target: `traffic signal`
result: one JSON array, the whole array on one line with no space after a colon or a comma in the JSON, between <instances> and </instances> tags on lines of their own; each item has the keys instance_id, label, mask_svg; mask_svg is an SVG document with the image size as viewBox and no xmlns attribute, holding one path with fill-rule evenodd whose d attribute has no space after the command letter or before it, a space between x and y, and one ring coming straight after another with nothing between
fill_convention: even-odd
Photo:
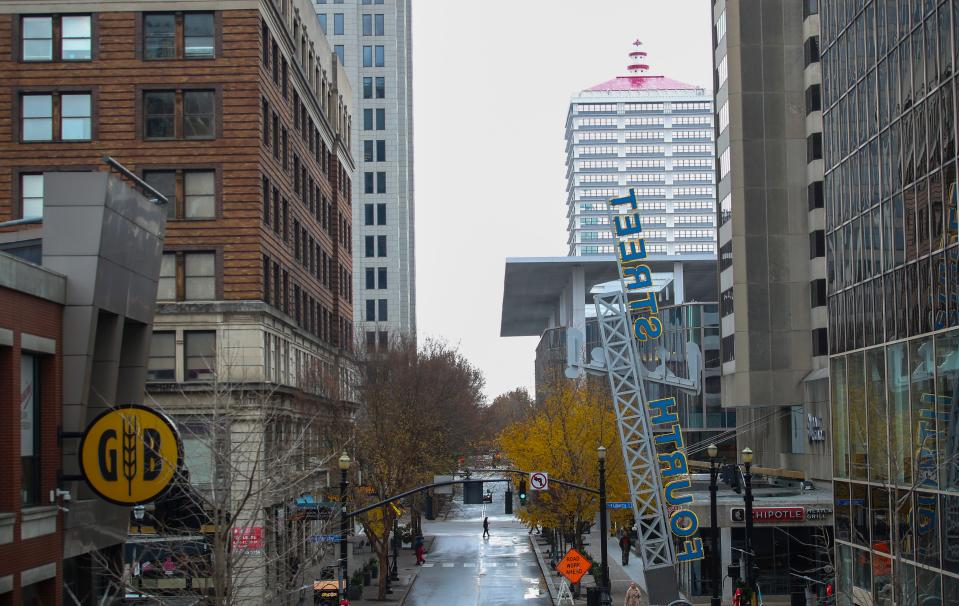
<instances>
[{"instance_id":1,"label":"traffic signal","mask_svg":"<svg viewBox=\"0 0 959 606\"><path fill-rule=\"evenodd\" d=\"M832 597L834 593L834 588L832 583L827 583L826 586L826 597Z\"/></svg>"},{"instance_id":2,"label":"traffic signal","mask_svg":"<svg viewBox=\"0 0 959 606\"><path fill-rule=\"evenodd\" d=\"M521 506L525 506L527 504L527 500L526 479L520 479L518 492L519 496L520 504Z\"/></svg>"},{"instance_id":3,"label":"traffic signal","mask_svg":"<svg viewBox=\"0 0 959 606\"><path fill-rule=\"evenodd\" d=\"M504 513L507 515L511 515L513 512L513 504L512 500L513 494L511 490L507 489L505 493L505 509Z\"/></svg>"}]
</instances>

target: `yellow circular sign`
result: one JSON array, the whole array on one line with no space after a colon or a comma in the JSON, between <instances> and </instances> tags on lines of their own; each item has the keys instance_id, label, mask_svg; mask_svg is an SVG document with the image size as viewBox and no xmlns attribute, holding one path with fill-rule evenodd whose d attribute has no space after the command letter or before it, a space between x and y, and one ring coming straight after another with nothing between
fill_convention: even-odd
<instances>
[{"instance_id":1,"label":"yellow circular sign","mask_svg":"<svg viewBox=\"0 0 959 606\"><path fill-rule=\"evenodd\" d=\"M169 487L182 463L183 453L178 434L173 424L168 418L154 410L141 405L126 405L103 412L89 425L82 439L80 451L80 462L82 473L88 484L97 494L106 500L119 505L135 505L153 501Z\"/></svg>"}]
</instances>

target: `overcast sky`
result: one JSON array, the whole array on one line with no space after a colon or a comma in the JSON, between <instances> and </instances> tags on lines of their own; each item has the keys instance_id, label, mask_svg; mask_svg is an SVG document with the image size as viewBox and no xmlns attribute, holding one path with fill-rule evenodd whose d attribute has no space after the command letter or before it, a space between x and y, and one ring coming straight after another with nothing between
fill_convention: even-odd
<instances>
[{"instance_id":1,"label":"overcast sky","mask_svg":"<svg viewBox=\"0 0 959 606\"><path fill-rule=\"evenodd\" d=\"M650 72L711 89L710 0L413 0L413 75L417 289L417 321L420 338L438 336L456 345L485 373L489 398L519 386L533 388L533 359L538 338L499 337L505 257L567 255L564 126L571 94L625 73L630 43L639 37L649 55Z\"/></svg>"}]
</instances>

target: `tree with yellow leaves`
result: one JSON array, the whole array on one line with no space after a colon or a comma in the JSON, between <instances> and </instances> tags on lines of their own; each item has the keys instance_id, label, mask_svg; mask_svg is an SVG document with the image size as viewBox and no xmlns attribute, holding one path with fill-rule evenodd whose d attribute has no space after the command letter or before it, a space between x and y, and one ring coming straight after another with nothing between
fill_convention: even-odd
<instances>
[{"instance_id":1,"label":"tree with yellow leaves","mask_svg":"<svg viewBox=\"0 0 959 606\"><path fill-rule=\"evenodd\" d=\"M592 487L598 487L597 447L606 446L608 454L606 466L607 494L610 501L629 500L621 447L611 400L607 391L598 381L587 378L575 381L559 376L551 379L545 391L546 396L529 416L506 427L500 435L498 440L504 456L514 467L527 471L543 471L555 478ZM577 546L581 542L577 531L582 522L593 522L598 511L598 495L552 483L547 492L533 493L528 506L519 508L516 516L526 524L560 529L575 535Z\"/></svg>"}]
</instances>

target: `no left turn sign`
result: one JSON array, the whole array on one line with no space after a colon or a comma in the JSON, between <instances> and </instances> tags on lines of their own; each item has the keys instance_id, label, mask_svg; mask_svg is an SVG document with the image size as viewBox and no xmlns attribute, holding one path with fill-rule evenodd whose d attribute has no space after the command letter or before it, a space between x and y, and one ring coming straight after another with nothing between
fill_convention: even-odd
<instances>
[{"instance_id":1,"label":"no left turn sign","mask_svg":"<svg viewBox=\"0 0 959 606\"><path fill-rule=\"evenodd\" d=\"M548 474L544 472L534 472L530 474L530 490L544 491L548 490Z\"/></svg>"}]
</instances>

